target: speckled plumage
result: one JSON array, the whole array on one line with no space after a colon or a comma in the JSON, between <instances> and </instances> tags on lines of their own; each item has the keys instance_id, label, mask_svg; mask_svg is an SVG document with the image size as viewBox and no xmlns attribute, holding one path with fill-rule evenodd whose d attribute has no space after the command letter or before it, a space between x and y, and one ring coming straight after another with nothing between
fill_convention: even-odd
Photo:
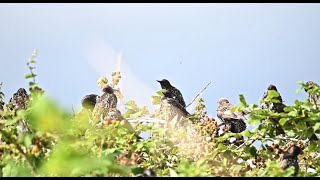
<instances>
[{"instance_id":1,"label":"speckled plumage","mask_svg":"<svg viewBox=\"0 0 320 180\"><path fill-rule=\"evenodd\" d=\"M217 117L223 122L228 130L234 133L238 133L243 132L246 128L245 118L243 113L241 112L231 112L231 109L233 106L227 99L223 98L218 102L217 115Z\"/></svg>"},{"instance_id":2,"label":"speckled plumage","mask_svg":"<svg viewBox=\"0 0 320 180\"><path fill-rule=\"evenodd\" d=\"M309 101L313 104L318 108L320 108L320 96L316 94L311 94L309 93L308 97ZM309 81L305 84L309 87L304 90L307 92L309 92L307 91L313 88L309 86L312 85L319 86L318 84L312 81Z\"/></svg>"},{"instance_id":3,"label":"speckled plumage","mask_svg":"<svg viewBox=\"0 0 320 180\"><path fill-rule=\"evenodd\" d=\"M117 105L117 97L113 92L113 91L112 87L108 86L107 86L103 89L104 93L104 94L98 98L92 113L94 120L94 122L99 122L105 118L110 109L116 109Z\"/></svg>"},{"instance_id":4,"label":"speckled plumage","mask_svg":"<svg viewBox=\"0 0 320 180\"><path fill-rule=\"evenodd\" d=\"M29 100L29 96L27 92L24 88L19 88L17 92L13 94L13 95L9 102L11 102L12 103L14 108L19 109L25 109L27 108L28 100Z\"/></svg>"},{"instance_id":5,"label":"speckled plumage","mask_svg":"<svg viewBox=\"0 0 320 180\"><path fill-rule=\"evenodd\" d=\"M308 94L308 98L309 102L311 102L316 108L320 108L320 96L316 94L312 94L308 93L309 90L312 89L311 85L314 85L318 86L318 84L312 81L309 81L306 83L307 87L306 89L305 87L305 92L307 92ZM318 141L318 138L316 134L314 134L310 137L310 141ZM310 126L310 122L306 122L306 124L309 128Z\"/></svg>"},{"instance_id":6,"label":"speckled plumage","mask_svg":"<svg viewBox=\"0 0 320 180\"><path fill-rule=\"evenodd\" d=\"M180 104L181 104L181 106L185 108L186 106L184 99L180 91L181 90L179 90L175 87L171 85L169 81L165 79L164 79L160 81L158 80L157 80L160 84L162 88L162 89L170 91L170 94L171 92L173 98Z\"/></svg>"},{"instance_id":7,"label":"speckled plumage","mask_svg":"<svg viewBox=\"0 0 320 180\"><path fill-rule=\"evenodd\" d=\"M279 96L274 98L274 99L280 101L278 102L265 102L261 104L261 108L264 109L269 109L274 111L275 112L280 113L284 112L284 108L287 106L283 104L283 101L281 96L276 87L277 86L271 85L269 85L267 91L263 93L262 100L266 101L265 100L267 99L268 93L271 90L277 91L279 94ZM275 124L276 134L276 135L285 134L284 130L283 129L279 123L279 119L273 118L269 119Z\"/></svg>"}]
</instances>

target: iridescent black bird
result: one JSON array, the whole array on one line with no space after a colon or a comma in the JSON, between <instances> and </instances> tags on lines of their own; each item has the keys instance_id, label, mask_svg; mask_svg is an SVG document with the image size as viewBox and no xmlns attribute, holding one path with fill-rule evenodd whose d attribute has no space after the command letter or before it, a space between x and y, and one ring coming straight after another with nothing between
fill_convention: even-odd
<instances>
[{"instance_id":1,"label":"iridescent black bird","mask_svg":"<svg viewBox=\"0 0 320 180\"><path fill-rule=\"evenodd\" d=\"M105 93L97 99L95 106L93 110L93 117L95 122L100 122L98 121L102 120L108 115L109 111L115 112L113 111L119 112L115 109L117 108L117 97L114 93L114 89L110 86L108 85L103 88L103 90L101 90ZM121 113L120 114L121 116Z\"/></svg>"},{"instance_id":2,"label":"iridescent black bird","mask_svg":"<svg viewBox=\"0 0 320 180\"><path fill-rule=\"evenodd\" d=\"M272 110L277 113L281 113L284 112L284 108L287 106L283 104L283 101L281 96L276 87L277 86L271 85L268 86L267 91L263 93L262 100L265 101L261 104L261 108L264 109L268 109ZM271 118L270 120L274 123L276 131L276 135L285 134L284 130L283 129L279 123L279 119L275 118ZM277 102L266 102L268 96L268 92L271 90L273 90L279 93L279 96L274 98L273 100L279 101Z\"/></svg>"},{"instance_id":3,"label":"iridescent black bird","mask_svg":"<svg viewBox=\"0 0 320 180\"><path fill-rule=\"evenodd\" d=\"M320 108L320 96L317 94L313 94L309 93L309 90L311 90L314 88L311 86L318 86L318 84L312 81L309 81L305 84L308 86L304 89L308 94L308 98L309 102L313 104L316 108ZM310 137L310 141L318 141L318 136L317 138L316 134L314 134ZM306 124L309 128L311 126L310 123L311 122L306 122Z\"/></svg>"},{"instance_id":4,"label":"iridescent black bird","mask_svg":"<svg viewBox=\"0 0 320 180\"><path fill-rule=\"evenodd\" d=\"M172 86L168 80L164 79L162 80L157 80L160 84L162 89L170 91L170 92L175 100L185 108L186 106L184 99L181 93L176 87Z\"/></svg>"},{"instance_id":5,"label":"iridescent black bird","mask_svg":"<svg viewBox=\"0 0 320 180\"><path fill-rule=\"evenodd\" d=\"M94 94L89 94L91 95L87 95L82 99L81 104L82 102L82 107L89 110L93 110L97 101L97 100L99 97L98 95Z\"/></svg>"},{"instance_id":6,"label":"iridescent black bird","mask_svg":"<svg viewBox=\"0 0 320 180\"><path fill-rule=\"evenodd\" d=\"M294 176L296 176L297 175L299 171L298 156L298 155L303 154L303 152L300 147L296 146L297 145L292 145L288 150L288 151L281 155L280 158L280 164L282 168L282 169L286 169L292 166L295 168Z\"/></svg>"},{"instance_id":7,"label":"iridescent black bird","mask_svg":"<svg viewBox=\"0 0 320 180\"><path fill-rule=\"evenodd\" d=\"M161 99L159 108L157 109L155 113L155 117L161 119L168 121L171 121L176 115L178 118L179 121L182 117L185 117L189 115L189 114L183 106L174 99L172 94L170 91L166 90L164 90L163 95L164 95Z\"/></svg>"},{"instance_id":8,"label":"iridescent black bird","mask_svg":"<svg viewBox=\"0 0 320 180\"><path fill-rule=\"evenodd\" d=\"M217 113L217 117L223 122L228 130L234 133L238 133L243 132L246 128L246 126L244 114L243 112L231 112L231 108L235 107L227 100L228 99L222 98L218 101Z\"/></svg>"}]
</instances>

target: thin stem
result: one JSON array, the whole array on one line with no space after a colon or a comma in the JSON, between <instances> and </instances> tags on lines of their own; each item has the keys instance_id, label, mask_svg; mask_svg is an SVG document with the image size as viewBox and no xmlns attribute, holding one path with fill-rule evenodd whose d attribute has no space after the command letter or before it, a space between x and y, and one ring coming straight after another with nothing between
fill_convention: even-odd
<instances>
[{"instance_id":1,"label":"thin stem","mask_svg":"<svg viewBox=\"0 0 320 180\"><path fill-rule=\"evenodd\" d=\"M204 87L205 88L201 90L195 97L186 107L190 106L202 92L208 87L211 82L210 82Z\"/></svg>"}]
</instances>

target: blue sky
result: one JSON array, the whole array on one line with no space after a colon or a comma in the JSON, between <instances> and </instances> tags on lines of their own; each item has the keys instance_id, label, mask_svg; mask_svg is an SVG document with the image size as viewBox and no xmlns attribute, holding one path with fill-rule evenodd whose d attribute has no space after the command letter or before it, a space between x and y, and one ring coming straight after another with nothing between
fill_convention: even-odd
<instances>
[{"instance_id":1,"label":"blue sky","mask_svg":"<svg viewBox=\"0 0 320 180\"><path fill-rule=\"evenodd\" d=\"M48 95L56 99L58 103L69 109L80 106L81 98L85 95L93 93L100 94L96 81L102 74L110 79L111 72L119 68L122 73L121 87L125 97L124 103L132 98L140 105L146 105L152 109L151 96L161 87L155 80L166 78L175 86L180 89L188 104L208 82L212 82L202 96L206 104L209 115L216 118L217 101L224 96L234 104L239 104L238 94L244 94L248 103L258 103L259 99L270 83L276 85L286 103L290 104L296 99L304 99L308 96L303 92L296 94L296 89L300 87L296 82L300 80L306 81L311 80L320 83L318 68L320 60L320 4L0 4L0 60L1 64L0 79L4 83L3 88L7 101L19 87L29 87L23 76L29 72L26 63L35 47L39 50L35 72L40 86L45 89ZM123 109L123 104L119 108Z\"/></svg>"}]
</instances>

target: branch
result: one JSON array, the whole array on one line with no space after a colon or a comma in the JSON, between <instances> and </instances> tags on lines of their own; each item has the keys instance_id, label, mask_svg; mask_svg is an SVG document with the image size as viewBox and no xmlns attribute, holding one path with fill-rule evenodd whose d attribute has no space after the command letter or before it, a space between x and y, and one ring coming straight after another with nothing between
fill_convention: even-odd
<instances>
[{"instance_id":1,"label":"branch","mask_svg":"<svg viewBox=\"0 0 320 180\"><path fill-rule=\"evenodd\" d=\"M242 144L236 148L237 150L241 148L243 146L247 144L247 146L249 146L255 142L257 140L255 139L248 138L245 142L242 143L244 144ZM252 140L251 141L251 142L248 141ZM246 143L249 142L249 144Z\"/></svg>"},{"instance_id":2,"label":"branch","mask_svg":"<svg viewBox=\"0 0 320 180\"><path fill-rule=\"evenodd\" d=\"M195 97L186 107L190 106L196 99L208 86L211 82L210 82L204 87L205 88L201 90Z\"/></svg>"}]
</instances>

